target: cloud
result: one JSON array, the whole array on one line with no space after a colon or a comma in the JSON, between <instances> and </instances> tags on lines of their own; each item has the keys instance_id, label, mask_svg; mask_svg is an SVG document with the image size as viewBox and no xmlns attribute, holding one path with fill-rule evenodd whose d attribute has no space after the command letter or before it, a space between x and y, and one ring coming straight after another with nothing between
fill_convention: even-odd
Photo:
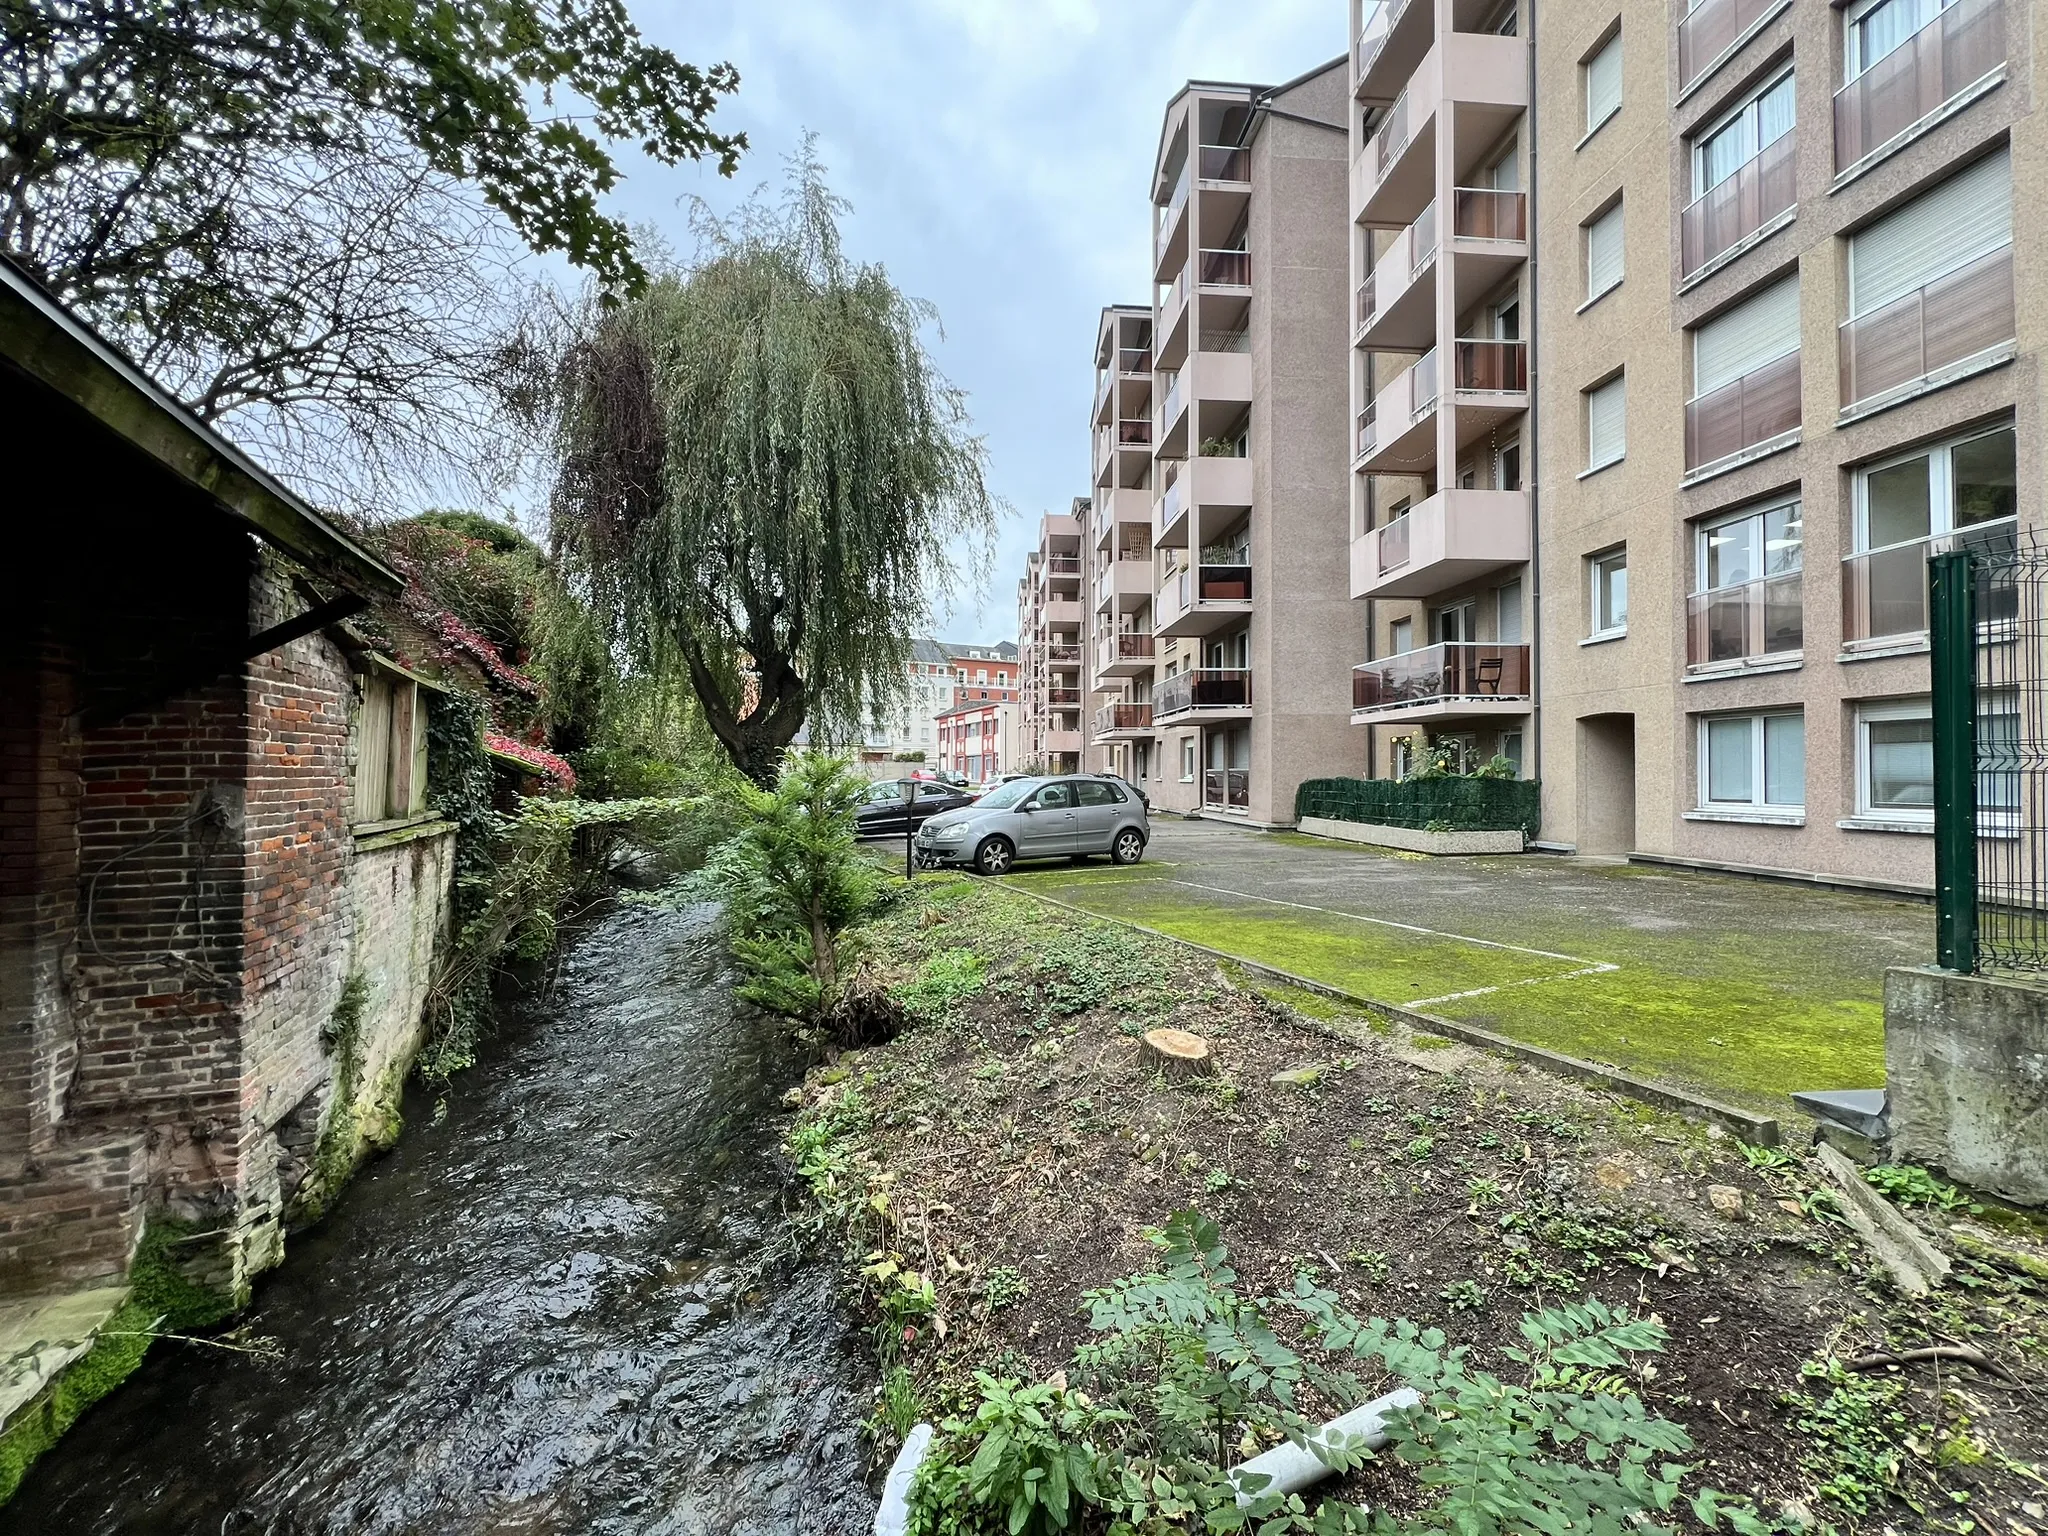
<instances>
[{"instance_id":1,"label":"cloud","mask_svg":"<svg viewBox=\"0 0 2048 1536\"><path fill-rule=\"evenodd\" d=\"M993 486L1018 513L1003 530L992 582L938 624L948 638L995 641L1015 634L1014 589L1040 515L1087 493L1093 340L1103 304L1148 301L1149 179L1165 104L1188 78L1280 82L1342 51L1345 8L1334 0L1262 0L1258 5L1154 0L882 0L860 5L823 0L705 0L687 5L636 0L633 11L645 33L692 61L730 60L742 84L717 114L721 128L745 128L753 145L734 184L700 168L632 167L620 201L633 217L672 231L679 249L688 245L679 199L693 194L727 208L764 180L774 180L806 129L815 131L834 186L856 209L845 230L851 255L885 265L899 286L938 305L945 332L934 348L941 366L966 392L990 451Z\"/></svg>"}]
</instances>

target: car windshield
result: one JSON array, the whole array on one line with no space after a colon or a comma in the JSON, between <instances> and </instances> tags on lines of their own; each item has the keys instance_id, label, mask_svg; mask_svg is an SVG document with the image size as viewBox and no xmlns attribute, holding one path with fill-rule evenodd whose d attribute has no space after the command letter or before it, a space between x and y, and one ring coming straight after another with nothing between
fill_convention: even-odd
<instances>
[{"instance_id":1,"label":"car windshield","mask_svg":"<svg viewBox=\"0 0 2048 1536\"><path fill-rule=\"evenodd\" d=\"M981 808L1008 809L1017 805L1038 787L1040 780L1025 777L1005 783L981 797L977 803Z\"/></svg>"}]
</instances>

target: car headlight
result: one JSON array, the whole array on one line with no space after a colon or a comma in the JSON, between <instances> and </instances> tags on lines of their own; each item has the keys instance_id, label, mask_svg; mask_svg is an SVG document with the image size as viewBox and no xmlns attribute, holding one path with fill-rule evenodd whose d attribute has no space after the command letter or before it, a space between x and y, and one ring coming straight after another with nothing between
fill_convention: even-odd
<instances>
[{"instance_id":1,"label":"car headlight","mask_svg":"<svg viewBox=\"0 0 2048 1536\"><path fill-rule=\"evenodd\" d=\"M943 842L956 842L965 837L968 829L963 825L949 825L930 830L933 840Z\"/></svg>"}]
</instances>

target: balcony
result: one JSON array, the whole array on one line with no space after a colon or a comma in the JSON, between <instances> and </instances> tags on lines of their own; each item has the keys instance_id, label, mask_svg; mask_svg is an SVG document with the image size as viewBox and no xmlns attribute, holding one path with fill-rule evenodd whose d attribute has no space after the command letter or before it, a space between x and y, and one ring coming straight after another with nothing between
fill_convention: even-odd
<instances>
[{"instance_id":1,"label":"balcony","mask_svg":"<svg viewBox=\"0 0 2048 1536\"><path fill-rule=\"evenodd\" d=\"M1104 551L1120 538L1119 529L1141 528L1149 530L1154 516L1150 492L1143 487L1116 487L1096 492L1091 511L1091 528L1096 548Z\"/></svg>"},{"instance_id":2,"label":"balcony","mask_svg":"<svg viewBox=\"0 0 2048 1536\"><path fill-rule=\"evenodd\" d=\"M1248 784L1250 772L1245 769L1227 768L1208 768L1203 771L1203 809L1247 813L1249 806Z\"/></svg>"},{"instance_id":3,"label":"balcony","mask_svg":"<svg viewBox=\"0 0 2048 1536\"><path fill-rule=\"evenodd\" d=\"M1369 0L1353 50L1353 79L1359 100L1386 100L1412 72L1428 45L1433 19L1431 5L1414 6L1410 0Z\"/></svg>"},{"instance_id":4,"label":"balcony","mask_svg":"<svg viewBox=\"0 0 2048 1536\"><path fill-rule=\"evenodd\" d=\"M1191 188L1190 166L1185 163L1167 204L1161 214L1155 238L1155 280L1164 281L1163 275L1184 264L1186 249L1185 231L1187 222L1184 215Z\"/></svg>"},{"instance_id":5,"label":"balcony","mask_svg":"<svg viewBox=\"0 0 2048 1536\"><path fill-rule=\"evenodd\" d=\"M1202 564L1173 571L1155 596L1155 633L1167 636L1201 635L1228 626L1251 612L1251 568L1247 565Z\"/></svg>"},{"instance_id":6,"label":"balcony","mask_svg":"<svg viewBox=\"0 0 2048 1536\"><path fill-rule=\"evenodd\" d=\"M1688 474L1730 464L1779 446L1799 429L1801 422L1800 357L1795 350L1686 403L1685 461Z\"/></svg>"},{"instance_id":7,"label":"balcony","mask_svg":"<svg viewBox=\"0 0 2048 1536\"><path fill-rule=\"evenodd\" d=\"M1082 564L1079 555L1049 554L1042 560L1041 569L1048 579L1078 580L1082 572Z\"/></svg>"},{"instance_id":8,"label":"balcony","mask_svg":"<svg viewBox=\"0 0 2048 1536\"><path fill-rule=\"evenodd\" d=\"M1043 608L1044 622L1047 627L1056 629L1077 628L1083 621L1082 605L1078 598L1064 598L1055 596L1048 599ZM1079 647L1070 647L1073 653L1072 660L1077 664L1079 659Z\"/></svg>"},{"instance_id":9,"label":"balcony","mask_svg":"<svg viewBox=\"0 0 2048 1536\"><path fill-rule=\"evenodd\" d=\"M1084 749L1083 736L1077 725L1070 728L1055 727L1044 730L1041 739L1042 745L1041 750L1052 755L1076 755Z\"/></svg>"},{"instance_id":10,"label":"balcony","mask_svg":"<svg viewBox=\"0 0 2048 1536\"><path fill-rule=\"evenodd\" d=\"M1803 573L1793 572L1688 596L1686 609L1687 665L1696 668L1736 667L1745 662L1759 662L1799 655L1803 644Z\"/></svg>"},{"instance_id":11,"label":"balcony","mask_svg":"<svg viewBox=\"0 0 2048 1536\"><path fill-rule=\"evenodd\" d=\"M1252 460L1248 457L1199 455L1185 460L1160 460L1161 478L1165 485L1158 507L1152 542L1157 547L1180 548L1187 546L1191 521L1188 514L1193 507L1234 511L1248 510L1252 504Z\"/></svg>"},{"instance_id":12,"label":"balcony","mask_svg":"<svg viewBox=\"0 0 2048 1536\"><path fill-rule=\"evenodd\" d=\"M1204 249L1198 251L1198 282L1205 287L1249 288L1251 284L1250 253L1246 250Z\"/></svg>"},{"instance_id":13,"label":"balcony","mask_svg":"<svg viewBox=\"0 0 2048 1536\"><path fill-rule=\"evenodd\" d=\"M1777 227L1775 222L1794 208L1796 201L1796 134L1789 131L1737 169L1734 173L1693 200L1681 213L1682 271L1688 279L1753 241L1762 231Z\"/></svg>"},{"instance_id":14,"label":"balcony","mask_svg":"<svg viewBox=\"0 0 2048 1536\"><path fill-rule=\"evenodd\" d=\"M1246 147L1202 144L1198 148L1198 173L1201 180L1211 182L1246 183L1250 178L1250 150Z\"/></svg>"},{"instance_id":15,"label":"balcony","mask_svg":"<svg viewBox=\"0 0 2048 1536\"><path fill-rule=\"evenodd\" d=\"M1973 89L2001 72L2008 56L2003 0L1955 0L1907 40L1837 92L1834 101L1835 164L1838 174L1880 155L1943 113L1950 103L1974 94Z\"/></svg>"},{"instance_id":16,"label":"balcony","mask_svg":"<svg viewBox=\"0 0 2048 1536\"><path fill-rule=\"evenodd\" d=\"M1984 360L2012 344L2016 334L2011 247L2006 246L1941 277L1871 313L1843 323L1840 329L1840 386L1843 412L1918 390L1938 375Z\"/></svg>"},{"instance_id":17,"label":"balcony","mask_svg":"<svg viewBox=\"0 0 2048 1536\"><path fill-rule=\"evenodd\" d=\"M1443 111L1452 111L1453 143L1467 147L1494 142L1528 107L1527 38L1452 31L1428 47L1351 169L1351 205L1355 219L1382 227L1410 223L1435 194L1434 153ZM1429 7L1421 9L1418 37L1428 36Z\"/></svg>"},{"instance_id":18,"label":"balcony","mask_svg":"<svg viewBox=\"0 0 2048 1536\"><path fill-rule=\"evenodd\" d=\"M1530 558L1527 492L1453 489L1432 495L1401 516L1361 535L1351 544L1350 595L1354 598L1420 598L1434 595L1481 576L1527 562Z\"/></svg>"},{"instance_id":19,"label":"balcony","mask_svg":"<svg viewBox=\"0 0 2048 1536\"><path fill-rule=\"evenodd\" d=\"M1043 697L1049 709L1061 711L1070 711L1079 708L1083 701L1082 692L1079 688L1054 686L1047 689Z\"/></svg>"},{"instance_id":20,"label":"balcony","mask_svg":"<svg viewBox=\"0 0 2048 1536\"><path fill-rule=\"evenodd\" d=\"M1435 343L1437 284L1432 275L1440 263L1439 208L1432 200L1388 246L1374 272L1373 311L1364 316L1357 341L1369 351L1420 352ZM1453 311L1465 314L1508 279L1527 258L1526 200L1522 193L1479 188L1455 188L1448 234Z\"/></svg>"},{"instance_id":21,"label":"balcony","mask_svg":"<svg viewBox=\"0 0 2048 1536\"><path fill-rule=\"evenodd\" d=\"M1408 721L1526 714L1530 708L1529 646L1482 643L1443 643L1354 667L1352 722L1378 724Z\"/></svg>"},{"instance_id":22,"label":"balcony","mask_svg":"<svg viewBox=\"0 0 2048 1536\"><path fill-rule=\"evenodd\" d=\"M1103 635L1099 638L1097 654L1097 676L1107 678L1149 675L1154 663L1156 647L1153 634L1126 631Z\"/></svg>"},{"instance_id":23,"label":"balcony","mask_svg":"<svg viewBox=\"0 0 2048 1536\"><path fill-rule=\"evenodd\" d=\"M1156 579L1149 546L1142 551L1122 550L1117 559L1103 562L1098 566L1096 589L1096 605L1098 612L1106 614L1124 614L1140 610L1152 604L1156 590Z\"/></svg>"},{"instance_id":24,"label":"balcony","mask_svg":"<svg viewBox=\"0 0 2048 1536\"><path fill-rule=\"evenodd\" d=\"M1455 364L1453 390L1465 394L1525 394L1527 390L1527 345L1519 340L1461 339L1454 343Z\"/></svg>"},{"instance_id":25,"label":"balcony","mask_svg":"<svg viewBox=\"0 0 2048 1536\"><path fill-rule=\"evenodd\" d=\"M1242 669L1192 669L1161 680L1154 688L1153 717L1155 724L1183 716L1198 718L1243 718L1249 715L1251 704L1251 673Z\"/></svg>"},{"instance_id":26,"label":"balcony","mask_svg":"<svg viewBox=\"0 0 2048 1536\"><path fill-rule=\"evenodd\" d=\"M1149 347L1119 348L1117 354L1117 372L1123 376L1149 378L1152 371L1152 354Z\"/></svg>"},{"instance_id":27,"label":"balcony","mask_svg":"<svg viewBox=\"0 0 2048 1536\"><path fill-rule=\"evenodd\" d=\"M1852 555L1843 560L1843 639L1846 647L1901 645L1925 638L1929 626L1927 557L1963 548L2008 557L2018 549L2015 520L2002 519L1957 532ZM1980 583L1978 619L1980 623L2002 616L1990 612Z\"/></svg>"},{"instance_id":28,"label":"balcony","mask_svg":"<svg viewBox=\"0 0 2048 1536\"><path fill-rule=\"evenodd\" d=\"M1149 703L1118 702L1096 710L1093 726L1093 735L1097 740L1122 738L1150 732L1153 722L1153 705Z\"/></svg>"},{"instance_id":29,"label":"balcony","mask_svg":"<svg viewBox=\"0 0 2048 1536\"><path fill-rule=\"evenodd\" d=\"M1678 41L1680 93L1684 93L1768 17L1784 7L1788 0L1703 0L1679 22Z\"/></svg>"},{"instance_id":30,"label":"balcony","mask_svg":"<svg viewBox=\"0 0 2048 1536\"><path fill-rule=\"evenodd\" d=\"M1435 462L1437 447L1435 415L1440 404L1439 355L1432 349L1380 392L1357 424L1355 471L1380 474L1414 474L1426 472ZM1527 347L1524 341L1461 339L1453 343L1450 405L1455 409L1453 442L1459 450L1484 436L1527 408Z\"/></svg>"},{"instance_id":31,"label":"balcony","mask_svg":"<svg viewBox=\"0 0 2048 1536\"><path fill-rule=\"evenodd\" d=\"M1140 447L1149 449L1153 441L1153 425L1150 418L1121 418L1116 424L1116 441L1120 448Z\"/></svg>"}]
</instances>

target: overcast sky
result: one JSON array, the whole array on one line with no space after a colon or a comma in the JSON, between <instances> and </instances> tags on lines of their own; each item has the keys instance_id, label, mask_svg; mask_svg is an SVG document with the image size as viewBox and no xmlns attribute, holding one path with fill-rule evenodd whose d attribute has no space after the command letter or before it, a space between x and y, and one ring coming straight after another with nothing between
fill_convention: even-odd
<instances>
[{"instance_id":1,"label":"overcast sky","mask_svg":"<svg viewBox=\"0 0 2048 1536\"><path fill-rule=\"evenodd\" d=\"M695 192L722 206L780 170L806 128L816 132L833 187L855 206L845 234L854 258L884 263L899 288L937 304L945 329L936 351L943 370L964 389L989 448L994 488L1015 510L1002 531L993 581L938 624L941 639L989 641L1014 637L1015 585L1041 513L1088 491L1087 415L1096 317L1106 302L1147 302L1148 180L1164 103L1189 77L1277 84L1343 52L1344 0L851 0L633 0L632 11L645 34L693 62L731 61L742 81L715 118L722 130L745 129L752 145L733 184L697 167L669 171L632 160L617 202L631 217L668 228L686 249L678 198Z\"/></svg>"}]
</instances>

